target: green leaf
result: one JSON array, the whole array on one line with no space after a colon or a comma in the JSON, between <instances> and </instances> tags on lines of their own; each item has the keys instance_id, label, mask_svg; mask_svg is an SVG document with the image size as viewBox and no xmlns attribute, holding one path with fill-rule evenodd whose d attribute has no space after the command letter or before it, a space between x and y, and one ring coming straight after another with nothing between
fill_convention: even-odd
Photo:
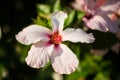
<instances>
[{"instance_id":1,"label":"green leaf","mask_svg":"<svg viewBox=\"0 0 120 80\"><path fill-rule=\"evenodd\" d=\"M87 73L85 72L76 72L71 74L65 77L67 78L64 80L84 80L84 79L87 75Z\"/></svg>"},{"instance_id":2,"label":"green leaf","mask_svg":"<svg viewBox=\"0 0 120 80\"><path fill-rule=\"evenodd\" d=\"M49 5L41 4L37 4L39 5L36 5L38 13L38 14L41 13L46 14L50 14L51 8Z\"/></svg>"},{"instance_id":3,"label":"green leaf","mask_svg":"<svg viewBox=\"0 0 120 80\"><path fill-rule=\"evenodd\" d=\"M98 62L102 61L102 58L104 57L100 56L93 55L94 60L98 61Z\"/></svg>"},{"instance_id":4,"label":"green leaf","mask_svg":"<svg viewBox=\"0 0 120 80\"><path fill-rule=\"evenodd\" d=\"M65 21L65 27L69 25L73 22L75 15L75 10L72 10L70 14L68 14L68 17Z\"/></svg>"},{"instance_id":5,"label":"green leaf","mask_svg":"<svg viewBox=\"0 0 120 80\"><path fill-rule=\"evenodd\" d=\"M68 44L69 48L77 55L78 59L80 56L81 49L79 44L78 43L74 44L76 43L72 44L74 43L70 43ZM75 46L70 46L73 45Z\"/></svg>"},{"instance_id":6,"label":"green leaf","mask_svg":"<svg viewBox=\"0 0 120 80\"><path fill-rule=\"evenodd\" d=\"M28 54L28 52L31 46L30 45L28 46L23 45L19 43L17 43L17 45L15 47L16 52L20 57L20 61L23 63L25 63L25 59Z\"/></svg>"},{"instance_id":7,"label":"green leaf","mask_svg":"<svg viewBox=\"0 0 120 80\"><path fill-rule=\"evenodd\" d=\"M2 80L6 77L8 76L8 72L6 68L1 64L0 65L0 80Z\"/></svg>"},{"instance_id":8,"label":"green leaf","mask_svg":"<svg viewBox=\"0 0 120 80\"><path fill-rule=\"evenodd\" d=\"M53 8L53 12L55 12L61 10L60 0L56 0L56 1Z\"/></svg>"},{"instance_id":9,"label":"green leaf","mask_svg":"<svg viewBox=\"0 0 120 80\"><path fill-rule=\"evenodd\" d=\"M36 24L43 26L47 26L46 21L47 20L44 20L39 17L36 18L38 19L33 19L33 23Z\"/></svg>"},{"instance_id":10,"label":"green leaf","mask_svg":"<svg viewBox=\"0 0 120 80\"><path fill-rule=\"evenodd\" d=\"M83 16L84 18L85 13L83 12L79 12L81 11L77 12L77 16L78 20L82 20Z\"/></svg>"},{"instance_id":11,"label":"green leaf","mask_svg":"<svg viewBox=\"0 0 120 80\"><path fill-rule=\"evenodd\" d=\"M89 72L87 73L92 74L96 72L97 71L99 71L100 67L98 63L96 62L92 56L92 55L89 54L91 53L86 53L84 56L84 60L81 60L81 65L80 63L82 71ZM89 65L88 66L88 64L89 64Z\"/></svg>"},{"instance_id":12,"label":"green leaf","mask_svg":"<svg viewBox=\"0 0 120 80\"><path fill-rule=\"evenodd\" d=\"M100 72L95 76L94 80L110 80L109 76L107 76L109 75L102 72Z\"/></svg>"},{"instance_id":13,"label":"green leaf","mask_svg":"<svg viewBox=\"0 0 120 80\"><path fill-rule=\"evenodd\" d=\"M42 72L43 71L49 67L50 67L51 63L49 62L42 68Z\"/></svg>"}]
</instances>

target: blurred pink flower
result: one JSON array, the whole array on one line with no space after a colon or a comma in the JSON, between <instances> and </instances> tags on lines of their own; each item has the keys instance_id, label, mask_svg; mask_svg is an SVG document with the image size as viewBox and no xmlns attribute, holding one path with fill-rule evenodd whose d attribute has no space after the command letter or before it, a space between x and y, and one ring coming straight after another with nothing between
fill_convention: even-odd
<instances>
[{"instance_id":1,"label":"blurred pink flower","mask_svg":"<svg viewBox=\"0 0 120 80\"><path fill-rule=\"evenodd\" d=\"M111 50L117 53L117 55L120 51L120 43L118 43L114 44L111 48Z\"/></svg>"},{"instance_id":2,"label":"blurred pink flower","mask_svg":"<svg viewBox=\"0 0 120 80\"><path fill-rule=\"evenodd\" d=\"M26 59L25 58L27 65L28 65L34 68L40 68L45 66L49 60L51 61L53 69L58 73L61 74L69 74L75 71L78 66L79 62L75 54L65 45L60 42L67 41L76 42L80 42L84 43L84 42L88 43L92 43L94 40L94 38L92 34L88 34L80 29L66 28L68 29L63 30L64 21L67 17L67 14L61 11L57 11L59 12L56 12L51 15L52 27L52 31L49 29L39 25L31 25L21 31L16 35L16 39L23 44L27 45L32 44L33 44L30 50Z\"/></svg>"},{"instance_id":3,"label":"blurred pink flower","mask_svg":"<svg viewBox=\"0 0 120 80\"><path fill-rule=\"evenodd\" d=\"M83 16L83 21L86 23L87 27L91 28L89 29L97 30L105 32L110 31L108 32L116 33L120 31L120 29L117 24L108 17L108 15L114 12L116 12L118 15L119 13L118 9L119 11L120 9L120 0L95 0L97 1L93 0L76 0L76 2L72 3L72 5L75 9L83 11L86 13L84 17Z\"/></svg>"},{"instance_id":4,"label":"blurred pink flower","mask_svg":"<svg viewBox=\"0 0 120 80\"><path fill-rule=\"evenodd\" d=\"M108 16L116 23L120 26L120 18L118 16L120 16L119 10L117 13L113 13ZM114 51L115 53L120 53L120 42L119 41L116 43L111 48L112 51ZM120 31L115 34L118 39L118 40L120 40ZM117 16L117 15L119 15ZM120 9L119 9L120 10Z\"/></svg>"},{"instance_id":5,"label":"blurred pink flower","mask_svg":"<svg viewBox=\"0 0 120 80\"><path fill-rule=\"evenodd\" d=\"M90 52L94 55L100 56L104 56L108 51L110 49L91 49Z\"/></svg>"}]
</instances>

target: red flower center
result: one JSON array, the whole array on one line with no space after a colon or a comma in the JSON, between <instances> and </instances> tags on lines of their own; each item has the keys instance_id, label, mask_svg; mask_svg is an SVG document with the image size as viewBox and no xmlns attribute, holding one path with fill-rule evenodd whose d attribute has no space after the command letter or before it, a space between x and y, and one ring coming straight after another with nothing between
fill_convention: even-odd
<instances>
[{"instance_id":1,"label":"red flower center","mask_svg":"<svg viewBox=\"0 0 120 80\"><path fill-rule=\"evenodd\" d=\"M54 34L50 36L50 43L55 44L53 45L57 45L62 42L62 36L57 32L54 33Z\"/></svg>"}]
</instances>

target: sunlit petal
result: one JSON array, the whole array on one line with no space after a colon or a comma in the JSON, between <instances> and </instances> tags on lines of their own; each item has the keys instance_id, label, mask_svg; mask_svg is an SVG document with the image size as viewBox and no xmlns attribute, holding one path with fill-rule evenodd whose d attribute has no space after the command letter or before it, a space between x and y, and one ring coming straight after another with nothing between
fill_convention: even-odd
<instances>
[{"instance_id":1,"label":"sunlit petal","mask_svg":"<svg viewBox=\"0 0 120 80\"><path fill-rule=\"evenodd\" d=\"M84 31L80 29L77 29L69 28L65 30L64 29L63 36L63 41L67 41L76 42L80 42L85 43L83 42L87 43L91 43L95 40L92 34L88 34Z\"/></svg>"},{"instance_id":2,"label":"sunlit petal","mask_svg":"<svg viewBox=\"0 0 120 80\"><path fill-rule=\"evenodd\" d=\"M119 12L117 11L120 10L120 0L107 0L107 1L102 7L101 5L101 9L107 13L115 12L115 13Z\"/></svg>"},{"instance_id":3,"label":"sunlit petal","mask_svg":"<svg viewBox=\"0 0 120 80\"><path fill-rule=\"evenodd\" d=\"M51 34L51 31L48 29L44 27L37 25L31 25L27 27L21 31L16 35L16 39L23 44L29 45L29 44L38 42L39 41L43 39L48 40L48 35Z\"/></svg>"},{"instance_id":4,"label":"sunlit petal","mask_svg":"<svg viewBox=\"0 0 120 80\"><path fill-rule=\"evenodd\" d=\"M119 28L116 23L115 23L111 20L109 20L111 19L107 17L109 16L103 15L95 15L94 17L89 20L88 20L85 18L83 18L83 20L89 28L94 29L92 30L97 30L105 32L109 31L115 33L119 31Z\"/></svg>"},{"instance_id":5,"label":"sunlit petal","mask_svg":"<svg viewBox=\"0 0 120 80\"><path fill-rule=\"evenodd\" d=\"M79 62L76 56L66 45L62 44L60 44L60 46L55 47L53 54L52 54L50 59L51 59L52 64L53 68L57 73L62 74L69 74L75 71L78 66Z\"/></svg>"},{"instance_id":6,"label":"sunlit petal","mask_svg":"<svg viewBox=\"0 0 120 80\"><path fill-rule=\"evenodd\" d=\"M95 8L95 1L93 0L75 0L77 1L72 4L72 5L75 9L80 10L86 12L93 12L90 10L94 10ZM78 5L79 5L79 6L78 7Z\"/></svg>"},{"instance_id":7,"label":"sunlit petal","mask_svg":"<svg viewBox=\"0 0 120 80\"><path fill-rule=\"evenodd\" d=\"M63 29L64 21L67 17L67 14L61 11L57 11L59 12L55 12L51 15L52 25L53 23L52 29L53 27L53 32L60 31L64 30Z\"/></svg>"},{"instance_id":8,"label":"sunlit petal","mask_svg":"<svg viewBox=\"0 0 120 80\"><path fill-rule=\"evenodd\" d=\"M86 6L88 7L86 8L93 9L94 9L95 5L95 1L93 0L82 0L84 1Z\"/></svg>"},{"instance_id":9,"label":"sunlit petal","mask_svg":"<svg viewBox=\"0 0 120 80\"><path fill-rule=\"evenodd\" d=\"M76 2L72 2L71 5L73 8L79 11L81 10L84 11L80 8L82 7Z\"/></svg>"},{"instance_id":10,"label":"sunlit petal","mask_svg":"<svg viewBox=\"0 0 120 80\"><path fill-rule=\"evenodd\" d=\"M77 10L85 11L86 13L87 9L87 5L86 5L84 0L75 0L77 1L73 3L72 6Z\"/></svg>"},{"instance_id":11,"label":"sunlit petal","mask_svg":"<svg viewBox=\"0 0 120 80\"><path fill-rule=\"evenodd\" d=\"M33 45L30 50L28 54L28 55L25 60L26 60L27 65L29 65L31 67L35 68L39 68L44 67L49 60L50 53L47 51L51 51L53 48L53 46L45 47L40 47Z\"/></svg>"},{"instance_id":12,"label":"sunlit petal","mask_svg":"<svg viewBox=\"0 0 120 80\"><path fill-rule=\"evenodd\" d=\"M100 8L107 0L96 0L95 8L96 6L96 8Z\"/></svg>"}]
</instances>

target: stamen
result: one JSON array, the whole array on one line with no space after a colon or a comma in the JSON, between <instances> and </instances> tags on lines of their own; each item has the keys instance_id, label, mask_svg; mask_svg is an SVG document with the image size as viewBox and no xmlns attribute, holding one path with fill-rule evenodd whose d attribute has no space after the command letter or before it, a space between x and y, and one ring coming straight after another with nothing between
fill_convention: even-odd
<instances>
[{"instance_id":1,"label":"stamen","mask_svg":"<svg viewBox=\"0 0 120 80\"><path fill-rule=\"evenodd\" d=\"M53 43L51 44L57 45L62 42L62 37L59 33L58 35L58 32L56 32L52 35L51 35L50 39L50 43Z\"/></svg>"}]
</instances>

